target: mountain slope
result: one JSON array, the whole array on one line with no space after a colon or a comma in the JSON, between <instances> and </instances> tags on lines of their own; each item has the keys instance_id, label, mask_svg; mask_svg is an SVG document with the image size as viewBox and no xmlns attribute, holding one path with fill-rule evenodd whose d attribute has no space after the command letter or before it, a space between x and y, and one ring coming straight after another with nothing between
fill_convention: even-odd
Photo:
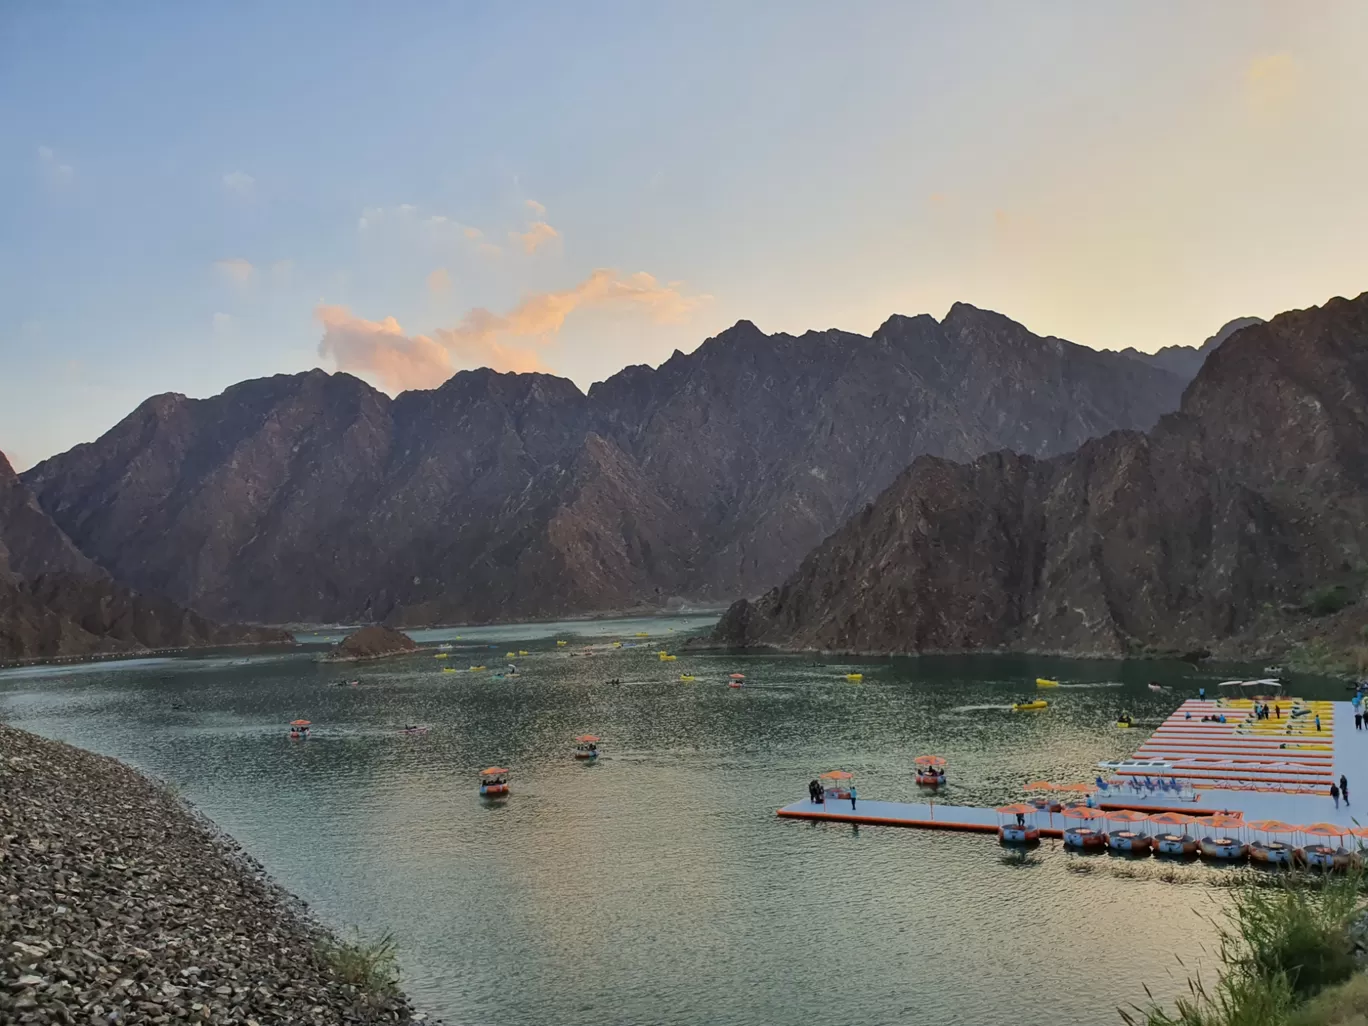
<instances>
[{"instance_id":1,"label":"mountain slope","mask_svg":"<svg viewBox=\"0 0 1368 1026\"><path fill-rule=\"evenodd\" d=\"M922 651L1002 648L1116 655L1148 648L1196 649L1296 622L1308 592L1340 584L1359 593L1368 564L1368 299L1368 293L1247 327L1214 352L1185 394L1180 413L1166 417L1148 434L1125 430L1089 441L1073 453L1045 460L999 452L965 464L923 457L883 494L808 556L795 576L754 603L738 602L726 613L714 636L725 643L874 651Z\"/></svg>"},{"instance_id":2,"label":"mountain slope","mask_svg":"<svg viewBox=\"0 0 1368 1026\"><path fill-rule=\"evenodd\" d=\"M959 304L943 319L892 317L870 337L833 331L767 336L746 321L655 369L630 367L585 393L553 376L461 372L436 390L404 393L392 400L351 376L318 371L240 383L208 400L154 396L97 441L48 460L24 475L44 508L89 556L123 580L225 618L269 621L385 619L398 624L558 615L664 604L674 597L713 601L766 588L795 568L798 559L924 452L961 460L1006 446L1043 456L1070 450L1087 438L1120 427L1148 427L1177 403L1186 378L1126 357L1034 335L1005 317Z\"/></svg>"},{"instance_id":3,"label":"mountain slope","mask_svg":"<svg viewBox=\"0 0 1368 1026\"><path fill-rule=\"evenodd\" d=\"M0 659L23 659L197 645L251 642L287 642L290 636L274 630L218 626L164 599L140 595L119 585L80 552L42 510L0 454Z\"/></svg>"}]
</instances>

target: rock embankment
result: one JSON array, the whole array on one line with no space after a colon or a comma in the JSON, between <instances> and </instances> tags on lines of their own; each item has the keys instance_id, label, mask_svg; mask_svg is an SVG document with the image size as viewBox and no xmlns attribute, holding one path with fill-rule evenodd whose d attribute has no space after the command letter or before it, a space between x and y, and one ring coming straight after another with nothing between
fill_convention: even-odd
<instances>
[{"instance_id":1,"label":"rock embankment","mask_svg":"<svg viewBox=\"0 0 1368 1026\"><path fill-rule=\"evenodd\" d=\"M398 992L368 992L341 980L324 952L331 938L304 915L299 903L269 881L259 867L159 785L121 763L0 724L0 977L0 1023L120 1024L181 1022L270 1026L281 1023L328 1024L406 1023L414 1017Z\"/></svg>"},{"instance_id":2,"label":"rock embankment","mask_svg":"<svg viewBox=\"0 0 1368 1026\"><path fill-rule=\"evenodd\" d=\"M382 626L370 626L351 633L325 657L330 661L362 661L409 653L416 650L417 644L404 633Z\"/></svg>"}]
</instances>

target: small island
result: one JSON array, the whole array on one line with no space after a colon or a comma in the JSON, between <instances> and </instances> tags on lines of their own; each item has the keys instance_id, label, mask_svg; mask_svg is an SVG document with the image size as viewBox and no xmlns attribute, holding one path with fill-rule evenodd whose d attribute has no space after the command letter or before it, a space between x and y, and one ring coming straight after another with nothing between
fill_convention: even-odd
<instances>
[{"instance_id":1,"label":"small island","mask_svg":"<svg viewBox=\"0 0 1368 1026\"><path fill-rule=\"evenodd\" d=\"M367 626L350 634L323 658L328 661L356 662L373 660L414 652L417 648L416 643L404 633L382 626Z\"/></svg>"}]
</instances>

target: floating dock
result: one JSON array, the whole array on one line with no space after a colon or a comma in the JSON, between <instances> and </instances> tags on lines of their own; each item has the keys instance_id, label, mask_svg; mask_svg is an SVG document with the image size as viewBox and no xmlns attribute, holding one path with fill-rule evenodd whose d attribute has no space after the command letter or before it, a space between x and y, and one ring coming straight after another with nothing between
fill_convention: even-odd
<instances>
[{"instance_id":1,"label":"floating dock","mask_svg":"<svg viewBox=\"0 0 1368 1026\"><path fill-rule=\"evenodd\" d=\"M1286 697L1268 701L1281 715L1257 720L1251 699L1187 700L1137 748L1134 760L1163 760L1168 769L1124 768L1095 771L1106 786L1097 788L1092 802L1103 811L1175 812L1197 817L1224 814L1243 816L1247 820L1277 819L1290 824L1331 823L1354 828L1354 807L1342 799L1337 807L1328 790L1343 774L1368 809L1368 729L1355 731L1352 703L1307 701ZM830 798L823 804L804 799L777 810L780 817L867 825L994 833L1004 819L991 808L857 799L853 806L848 798ZM1061 837L1065 828L1079 823L1043 809L1032 820L1043 836ZM1182 792L1145 786L1160 780L1182 784ZM1224 715L1224 722L1201 719Z\"/></svg>"}]
</instances>

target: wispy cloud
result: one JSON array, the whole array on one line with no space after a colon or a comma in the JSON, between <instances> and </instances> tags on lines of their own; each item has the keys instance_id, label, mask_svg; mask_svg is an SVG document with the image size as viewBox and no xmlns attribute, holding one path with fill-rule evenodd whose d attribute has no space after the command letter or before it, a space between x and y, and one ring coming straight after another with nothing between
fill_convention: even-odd
<instances>
[{"instance_id":1,"label":"wispy cloud","mask_svg":"<svg viewBox=\"0 0 1368 1026\"><path fill-rule=\"evenodd\" d=\"M539 218L546 214L546 207L539 202L533 199L526 199L525 204L534 215Z\"/></svg>"},{"instance_id":2,"label":"wispy cloud","mask_svg":"<svg viewBox=\"0 0 1368 1026\"><path fill-rule=\"evenodd\" d=\"M216 273L229 282L240 286L247 285L253 279L255 272L254 266L247 260L243 258L229 258L215 261L213 267Z\"/></svg>"},{"instance_id":3,"label":"wispy cloud","mask_svg":"<svg viewBox=\"0 0 1368 1026\"><path fill-rule=\"evenodd\" d=\"M217 312L212 315L211 321L214 334L220 336L228 334L231 330L233 323L233 318L230 314L222 312Z\"/></svg>"},{"instance_id":4,"label":"wispy cloud","mask_svg":"<svg viewBox=\"0 0 1368 1026\"><path fill-rule=\"evenodd\" d=\"M241 171L235 171L223 175L221 180L224 187L230 192L242 197L250 197L253 193L255 180L252 176Z\"/></svg>"},{"instance_id":5,"label":"wispy cloud","mask_svg":"<svg viewBox=\"0 0 1368 1026\"><path fill-rule=\"evenodd\" d=\"M344 308L324 305L315 312L326 328L318 352L335 360L338 369L373 375L389 390L432 387L449 377L457 366L487 366L498 371L548 371L540 353L555 340L568 317L577 310L600 309L642 313L659 322L680 321L711 296L683 294L679 281L663 284L645 272L626 274L603 267L569 289L529 295L502 315L481 307L470 310L455 327L435 330L431 335L406 335L393 316L377 323L354 317Z\"/></svg>"},{"instance_id":6,"label":"wispy cloud","mask_svg":"<svg viewBox=\"0 0 1368 1026\"><path fill-rule=\"evenodd\" d=\"M429 274L426 279L426 284L429 294L434 297L443 297L451 292L451 280L447 269L443 267L438 267Z\"/></svg>"},{"instance_id":7,"label":"wispy cloud","mask_svg":"<svg viewBox=\"0 0 1368 1026\"><path fill-rule=\"evenodd\" d=\"M522 233L509 232L510 239L521 244L526 254L533 254L540 248L560 237L560 233L549 224L543 221L537 221L530 224L527 231Z\"/></svg>"},{"instance_id":8,"label":"wispy cloud","mask_svg":"<svg viewBox=\"0 0 1368 1026\"><path fill-rule=\"evenodd\" d=\"M37 151L40 168L45 178L52 184L62 186L69 184L74 180L74 169L71 164L62 162L57 156L52 148L44 145L38 147Z\"/></svg>"}]
</instances>

